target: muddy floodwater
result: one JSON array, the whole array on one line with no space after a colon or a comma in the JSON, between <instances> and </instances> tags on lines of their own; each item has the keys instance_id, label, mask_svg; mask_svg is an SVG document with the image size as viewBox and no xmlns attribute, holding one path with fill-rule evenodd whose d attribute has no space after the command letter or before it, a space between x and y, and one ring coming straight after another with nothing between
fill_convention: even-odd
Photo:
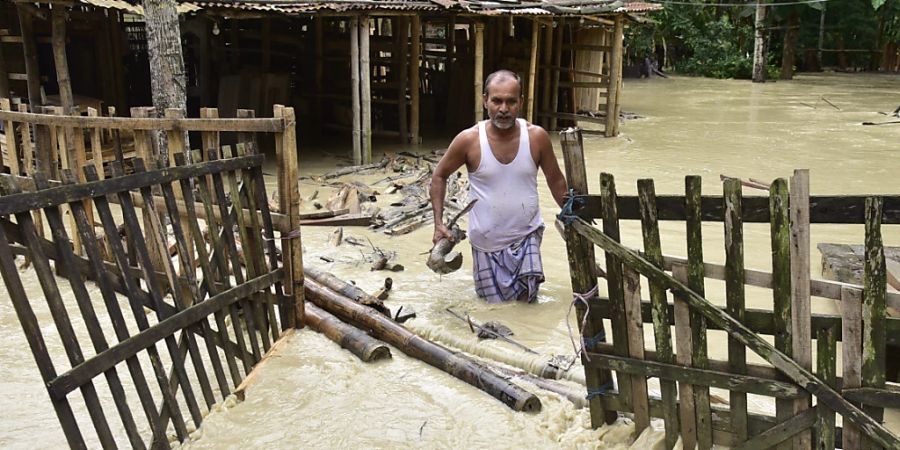
<instances>
[{"instance_id":1,"label":"muddy floodwater","mask_svg":"<svg viewBox=\"0 0 900 450\"><path fill-rule=\"evenodd\" d=\"M636 179L654 178L658 194L683 194L684 175L702 175L704 194L722 195L720 174L764 180L790 176L795 168L809 168L812 194L900 194L900 125L862 126L862 121L880 122L900 104L900 76L801 73L794 81L760 84L744 81L685 78L625 80L622 109L646 117L622 124L619 138L584 136L590 191L599 194L599 173L614 173L619 194L636 194ZM527 386L539 395L544 409L536 414L516 413L477 389L394 349L394 359L367 365L322 336L308 330L300 331L260 372L243 403L228 402L211 413L185 446L194 449L218 448L662 448L661 422L635 440L631 423L623 418L615 425L591 431L587 411L575 409L569 401ZM513 330L515 339L543 354L573 354L566 318L572 298L564 242L551 224L544 235L543 260L547 279L535 304L487 305L475 297L471 277L471 255L466 241L461 246L466 258L463 269L450 275L436 276L423 265L433 232L429 225L401 238L347 226L343 235L370 240L374 246L393 253L406 270L398 273L372 272L361 256L368 249L347 245L334 248L327 245L332 228L303 228L304 260L373 292L390 275L395 285L387 304L394 310L401 304L418 312L408 326L447 344L472 352L487 350L526 364L522 351L498 342L477 342L466 324L444 312L448 307L481 321L498 320ZM1 300L0 311L0 448L52 448L66 445L9 300ZM863 226L815 225L812 229L812 276L821 277L818 242L863 243ZM768 224L746 224L745 229L746 267L767 270L771 268ZM300 165L303 175L333 171L347 147L303 148ZM34 276L28 288L53 354L64 354ZM704 225L704 256L707 262L725 262L722 223ZM662 247L666 254L686 255L683 222L661 223ZM376 152L423 151L446 147L449 139L429 139L422 145L405 148L385 142L376 145ZM557 210L542 177L538 179L544 220L550 225ZM771 291L747 287L747 307L772 307ZM641 247L640 223L622 222L622 239L628 246ZM710 338L710 357L727 358L724 335ZM713 301L724 304L724 283L707 280L707 293ZM900 246L900 227L884 226L884 245ZM774 414L773 403L751 395L750 410ZM87 439L97 445L82 405L76 404ZM301 196L316 190L326 199L329 189L303 181ZM835 311L833 302L814 297L814 311ZM887 411L888 426L900 433L900 413ZM368 183L387 176L381 173L359 178ZM646 342L652 347L652 330L645 328ZM387 203L400 197L385 195L378 202ZM762 195L762 191L745 190L745 195ZM66 369L65 361L57 361L58 370ZM561 165L558 139L553 139Z\"/></svg>"}]
</instances>

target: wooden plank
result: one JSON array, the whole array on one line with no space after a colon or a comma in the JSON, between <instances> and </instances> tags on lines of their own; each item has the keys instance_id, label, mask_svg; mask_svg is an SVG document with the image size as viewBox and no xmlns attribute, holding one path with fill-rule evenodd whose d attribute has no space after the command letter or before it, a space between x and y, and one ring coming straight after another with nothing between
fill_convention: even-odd
<instances>
[{"instance_id":1,"label":"wooden plank","mask_svg":"<svg viewBox=\"0 0 900 450\"><path fill-rule=\"evenodd\" d=\"M118 363L146 349L151 348L157 342L171 336L177 331L188 327L252 294L272 286L276 280L283 276L283 271L277 270L243 283L183 310L151 327L145 329L99 354L95 357L61 375L48 384L48 388L53 394L62 396L75 389L85 380L89 380Z\"/></svg>"},{"instance_id":2,"label":"wooden plank","mask_svg":"<svg viewBox=\"0 0 900 450\"><path fill-rule=\"evenodd\" d=\"M801 365L808 370L812 370L812 335L810 319L811 312L810 295L810 204L809 171L805 169L797 169L790 180L790 270L792 279L791 288L792 320L791 355ZM811 448L812 436L808 430L798 434L793 443L795 448ZM800 413L811 407L811 397L794 401L793 410L795 415Z\"/></svg>"},{"instance_id":3,"label":"wooden plank","mask_svg":"<svg viewBox=\"0 0 900 450\"><path fill-rule=\"evenodd\" d=\"M551 78L553 71L552 63L553 49L553 37L554 31L552 23L549 23L544 31L543 47L541 51L542 61L539 67L542 71L542 80L541 105L540 109L535 111L539 114L534 116L542 118L539 124L546 129L549 129L549 121L539 115L542 112L550 112Z\"/></svg>"},{"instance_id":4,"label":"wooden plank","mask_svg":"<svg viewBox=\"0 0 900 450\"><path fill-rule=\"evenodd\" d=\"M837 385L836 374L837 345L836 327L829 328L818 328L817 333L817 376L834 389ZM817 412L815 449L827 450L835 448L835 412L823 404L816 407Z\"/></svg>"},{"instance_id":5,"label":"wooden plank","mask_svg":"<svg viewBox=\"0 0 900 450\"><path fill-rule=\"evenodd\" d=\"M624 291L623 266L622 262L610 253L605 253L605 258L607 289L611 304L613 318L611 325L617 355L626 357L629 353L626 324L624 313ZM608 173L601 173L600 177L601 193L604 199L604 204L610 206L603 211L603 232L617 242L620 238L618 215L615 207L617 194L613 175ZM631 394L630 378L621 376L616 377L618 391L623 394L622 401L631 408L630 402ZM588 262L585 267L593 267Z\"/></svg>"},{"instance_id":6,"label":"wooden plank","mask_svg":"<svg viewBox=\"0 0 900 450\"><path fill-rule=\"evenodd\" d=\"M584 294L598 288L597 276L592 269L595 263L594 247L574 231L570 226L566 226L564 232L573 293ZM583 141L579 131L570 129L560 133L560 143L564 159L565 176L569 187L576 194L585 194L589 191L585 164ZM579 327L584 323L584 327L580 331L583 337L606 336L602 319L594 314L587 315L587 306L579 302L575 302L575 309ZM604 406L601 396L595 395L589 398L591 425L596 428L615 422L618 418L617 412ZM598 392L602 386L612 386L612 374L607 370L586 369L585 375L588 392ZM582 363L587 360L582 355Z\"/></svg>"},{"instance_id":7,"label":"wooden plank","mask_svg":"<svg viewBox=\"0 0 900 450\"><path fill-rule=\"evenodd\" d=\"M104 351L109 347L93 307L90 296L80 275L76 270L67 270L64 275L68 279L93 346L96 353ZM133 447L141 448L145 447L138 431L126 399L126 395L116 371L114 367L104 372L108 384L113 395L113 399L129 440ZM72 268L76 267L75 255L70 245L67 233L59 209L55 207L50 207L45 210L58 254L62 256L57 262L65 267ZM21 221L26 237L30 236L30 249L43 247L36 233L32 234L29 229L34 230L33 223L28 225ZM115 446L115 442L107 429L107 436L100 435L102 445ZM35 179L38 189L46 189L48 185L47 180L39 174ZM89 408L99 408L99 404L94 391L90 399L86 396L87 403ZM30 213L21 213L26 217ZM36 262L36 267L42 263ZM49 273L49 267L45 268ZM76 363L81 364L82 360Z\"/></svg>"},{"instance_id":8,"label":"wooden plank","mask_svg":"<svg viewBox=\"0 0 900 450\"><path fill-rule=\"evenodd\" d=\"M330 218L316 219L300 219L299 224L303 226L367 226L371 225L373 218L372 214L362 213L357 214L347 214Z\"/></svg>"},{"instance_id":9,"label":"wooden plank","mask_svg":"<svg viewBox=\"0 0 900 450\"><path fill-rule=\"evenodd\" d=\"M675 359L678 364L687 367L694 365L692 361L693 339L690 306L682 299L675 295L674 300L674 320L675 324L676 352ZM682 382L678 387L682 448L694 449L697 445L697 413L695 404L694 384ZM687 266L674 266L672 273L673 277L685 283L689 281Z\"/></svg>"},{"instance_id":10,"label":"wooden plank","mask_svg":"<svg viewBox=\"0 0 900 450\"><path fill-rule=\"evenodd\" d=\"M362 152L361 164L371 163L372 157L372 96L371 73L370 25L371 21L370 16L363 14L359 20L360 57L359 66L360 73L361 127L361 137Z\"/></svg>"},{"instance_id":11,"label":"wooden plank","mask_svg":"<svg viewBox=\"0 0 900 450\"><path fill-rule=\"evenodd\" d=\"M644 349L643 326L640 313L641 301L640 275L626 267L623 274L625 283L624 296L624 309L628 339L629 357L639 360L644 360ZM643 431L650 426L649 405L647 385L647 379L641 374L636 374L631 377L632 383L632 402L634 413L635 437L640 436Z\"/></svg>"},{"instance_id":12,"label":"wooden plank","mask_svg":"<svg viewBox=\"0 0 900 450\"><path fill-rule=\"evenodd\" d=\"M744 261L743 238L743 223L741 213L742 189L739 180L729 179L724 182L725 237L726 255L726 310L729 316L740 322L744 321ZM745 394L734 392L730 392L730 402L734 431L740 442L747 440L749 436L749 431L746 418L747 414L747 398ZM728 343L728 358L732 371L737 374L746 374L746 349L738 339L733 336L729 336Z\"/></svg>"},{"instance_id":13,"label":"wooden plank","mask_svg":"<svg viewBox=\"0 0 900 450\"><path fill-rule=\"evenodd\" d=\"M701 312L710 323L721 327L742 344L748 347L779 370L789 379L815 395L817 399L833 409L847 420L855 423L861 427L881 445L894 446L899 439L882 425L851 404L807 370L778 351L771 345L735 318L720 310L707 300L689 289L686 285L670 277L664 272L648 261L592 227L582 219L575 218L572 225L579 233L606 251L615 255L644 276L665 283L667 288L685 297L690 303L692 308Z\"/></svg>"},{"instance_id":14,"label":"wooden plank","mask_svg":"<svg viewBox=\"0 0 900 450\"><path fill-rule=\"evenodd\" d=\"M253 370L235 390L235 396L241 401L245 400L247 390L257 379L258 375L268 362L274 359L276 355L288 345L297 330L291 329L285 332L266 353L260 361L255 365Z\"/></svg>"},{"instance_id":15,"label":"wooden plank","mask_svg":"<svg viewBox=\"0 0 900 450\"><path fill-rule=\"evenodd\" d=\"M103 263L103 258L94 231L93 223L88 218L81 202L72 202L71 210L76 219L77 231L81 234L93 275L92 279L96 280L99 288L117 339L121 342L130 337L111 277L114 272L107 269ZM139 359L135 356L125 360L154 439L163 442L167 442L165 429L161 427L154 400L150 392ZM65 180L70 183L75 183L74 173L68 172ZM98 207L98 216L103 219ZM66 264L67 267L75 267L70 264ZM103 352L98 349L98 353Z\"/></svg>"},{"instance_id":16,"label":"wooden plank","mask_svg":"<svg viewBox=\"0 0 900 450\"><path fill-rule=\"evenodd\" d=\"M705 270L703 252L701 209L701 178L697 176L686 176L685 181L685 204L687 247L688 257L686 261L688 273L687 285L701 296L705 295L704 281L705 277ZM700 450L710 450L713 444L709 390L706 386L694 386L696 416L697 444ZM698 311L691 310L690 320L692 332L691 340L692 348L692 366L703 370L709 367L708 360L706 322L702 315Z\"/></svg>"},{"instance_id":17,"label":"wooden plank","mask_svg":"<svg viewBox=\"0 0 900 450\"><path fill-rule=\"evenodd\" d=\"M539 45L541 24L536 20L531 20L531 26L532 30L530 42L530 53L527 92L525 96L526 120L533 124L535 116L535 111L537 104L535 96L537 79L538 51Z\"/></svg>"},{"instance_id":18,"label":"wooden plank","mask_svg":"<svg viewBox=\"0 0 900 450\"><path fill-rule=\"evenodd\" d=\"M858 403L887 408L900 409L900 394L894 390L888 390L872 388L855 388L853 389L843 389L842 394L849 400Z\"/></svg>"},{"instance_id":19,"label":"wooden plank","mask_svg":"<svg viewBox=\"0 0 900 450\"><path fill-rule=\"evenodd\" d=\"M361 112L362 104L360 82L360 50L359 46L360 20L359 16L355 15L350 18L350 56L351 63L350 67L351 75L351 88L352 132L352 153L354 165L362 164L362 155L363 151L362 144L362 119ZM278 201L283 201L281 197Z\"/></svg>"},{"instance_id":20,"label":"wooden plank","mask_svg":"<svg viewBox=\"0 0 900 450\"><path fill-rule=\"evenodd\" d=\"M562 53L562 48L564 37L564 27L566 20L563 16L557 19L557 25L554 31L554 45L552 57L554 66L561 67ZM559 93L560 71L553 71L550 92L551 102L550 109L544 112L551 113L555 113L559 112ZM549 124L551 130L557 130L557 119L551 116Z\"/></svg>"},{"instance_id":21,"label":"wooden plank","mask_svg":"<svg viewBox=\"0 0 900 450\"><path fill-rule=\"evenodd\" d=\"M736 450L766 450L774 447L813 425L817 417L815 409L809 409L798 415L769 429L763 433L757 435L741 445L734 448Z\"/></svg>"},{"instance_id":22,"label":"wooden plank","mask_svg":"<svg viewBox=\"0 0 900 450\"><path fill-rule=\"evenodd\" d=\"M6 146L6 159L0 161L0 168L5 163L9 168L11 173L18 175L22 173L19 162L20 154L17 143L17 137L15 131L15 124L11 119L4 122L4 134ZM0 111L11 111L10 99L6 98L0 98ZM1 160L3 155L0 155Z\"/></svg>"},{"instance_id":23,"label":"wooden plank","mask_svg":"<svg viewBox=\"0 0 900 450\"><path fill-rule=\"evenodd\" d=\"M837 196L811 196L809 201L810 205L810 223L851 224L864 224L864 212L866 196L856 195L841 195ZM770 223L768 201L768 196L747 196L742 199L742 216L745 223ZM685 221L684 196L673 195L661 195L657 197L659 220L668 220ZM702 220L722 222L725 216L722 196L702 196L701 201ZM620 220L640 220L639 199L635 196L622 196L617 199L617 208L620 212ZM900 195L883 195L883 224L900 224ZM595 195L585 195L585 207L578 211L580 217L587 219L601 218L602 212L602 197Z\"/></svg>"},{"instance_id":24,"label":"wooden plank","mask_svg":"<svg viewBox=\"0 0 900 450\"><path fill-rule=\"evenodd\" d=\"M180 132L172 131L166 132L166 143L168 148L166 154L169 167L176 167L174 155L185 151L185 134ZM192 278L195 273L194 254L193 248L189 243L193 241L190 236L191 231L188 227L179 231L182 235L186 236L187 248L185 254L179 254L179 258L185 258L188 260L181 263L179 268L180 276L190 272ZM184 112L177 108L168 108L165 112L165 117L177 119L184 117ZM183 202L184 198L179 184L175 184L173 190L175 197ZM180 216L183 210L179 209L173 212L167 205L159 207L166 207L169 211L170 215L176 216ZM162 183L169 188L173 188L172 183ZM180 217L176 220L180 224ZM196 301L202 300L196 297Z\"/></svg>"},{"instance_id":25,"label":"wooden plank","mask_svg":"<svg viewBox=\"0 0 900 450\"><path fill-rule=\"evenodd\" d=\"M639 179L638 183L644 252L648 260L662 269L663 263L661 246L655 201L655 187L652 179ZM675 362L673 351L667 304L667 294L664 286L659 283L651 281L649 285L650 291L655 342L658 354L662 362L671 364ZM678 439L679 430L683 431L687 428L693 428L690 423L681 428L677 405L677 388L675 383L669 380L660 380L660 386L665 410L666 448L672 449ZM693 430L686 434L685 442L695 441Z\"/></svg>"},{"instance_id":26,"label":"wooden plank","mask_svg":"<svg viewBox=\"0 0 900 450\"><path fill-rule=\"evenodd\" d=\"M287 320L282 320L282 329L302 327L304 312L304 287L302 237L300 233L300 225L297 206L301 200L297 181L299 176L296 131L293 125L295 121L295 113L293 108L285 107L282 112L284 119L292 125L287 127L283 136L283 156L284 177L289 181L285 187L285 198L292 206L290 213L290 236L285 245L283 240L283 248L290 248L291 261L290 266L291 299L284 306L286 310Z\"/></svg>"},{"instance_id":27,"label":"wooden plank","mask_svg":"<svg viewBox=\"0 0 900 450\"><path fill-rule=\"evenodd\" d=\"M589 115L564 112L542 112L537 115L541 117L550 117L556 119L563 119L572 120L576 122L584 122L602 124L606 124L606 119L603 117L594 117Z\"/></svg>"},{"instance_id":28,"label":"wooden plank","mask_svg":"<svg viewBox=\"0 0 900 450\"><path fill-rule=\"evenodd\" d=\"M165 170L155 170L137 174L125 175L114 179L90 181L86 183L69 186L60 186L37 192L12 194L0 197L0 216L8 215L23 211L43 208L86 199L93 197L109 195L121 191L138 189L161 183L166 183L188 178L196 177L218 172L261 165L264 155L252 155L244 157L218 161L201 163L188 166L169 168ZM9 178L0 178L0 183L8 183Z\"/></svg>"},{"instance_id":29,"label":"wooden plank","mask_svg":"<svg viewBox=\"0 0 900 450\"><path fill-rule=\"evenodd\" d=\"M75 115L61 116L46 114L0 111L0 120L8 120L50 126L89 128L108 128L116 130L178 131L229 132L263 132L270 133L284 131L285 125L280 119L266 118L243 119L231 118L189 118L181 119L159 118L96 117L91 117Z\"/></svg>"},{"instance_id":30,"label":"wooden plank","mask_svg":"<svg viewBox=\"0 0 900 450\"><path fill-rule=\"evenodd\" d=\"M885 343L886 339L885 322L886 306L885 302L886 284L886 267L881 229L882 203L880 197L870 197L866 202L864 277L864 289L862 307L862 387L881 388L885 385L886 352ZM863 409L876 420L882 421L884 412L881 408L866 405ZM863 444L864 448L875 448L878 444L867 438Z\"/></svg>"},{"instance_id":31,"label":"wooden plank","mask_svg":"<svg viewBox=\"0 0 900 450\"><path fill-rule=\"evenodd\" d=\"M843 390L859 388L862 382L862 316L862 293L854 290L842 289L841 310L842 319L841 323L842 359ZM847 449L860 448L861 444L861 437L859 428L852 423L845 421L843 425L843 436L842 447Z\"/></svg>"},{"instance_id":32,"label":"wooden plank","mask_svg":"<svg viewBox=\"0 0 900 450\"><path fill-rule=\"evenodd\" d=\"M623 15L616 15L615 20L613 39L613 48L610 54L610 74L609 83L607 88L606 117L607 122L605 129L607 138L618 135L619 117L619 111L618 98L620 89L622 74L624 19Z\"/></svg>"},{"instance_id":33,"label":"wooden plank","mask_svg":"<svg viewBox=\"0 0 900 450\"><path fill-rule=\"evenodd\" d=\"M789 208L789 195L787 181L781 177L772 182L769 189L771 222L770 231L772 263L772 280L773 312L775 330L774 339L774 347L789 357L793 355L792 289L792 264L791 251L791 228ZM776 416L779 422L784 422L795 416L793 402L786 402L782 400L776 400ZM782 442L777 447L782 450L788 450L792 448L792 442Z\"/></svg>"},{"instance_id":34,"label":"wooden plank","mask_svg":"<svg viewBox=\"0 0 900 450\"><path fill-rule=\"evenodd\" d=\"M213 297L219 293L214 272L210 264L210 257L207 251L206 243L200 230L195 209L194 189L189 179L181 179L181 190L184 196L187 215L187 223L190 228L203 278L208 291ZM241 376L235 361L236 356L227 344L223 349L227 366L234 386L238 386L241 381ZM224 310L218 310L214 315L217 331L223 344L229 341ZM173 153L175 161L177 167L183 166L186 162L184 153ZM224 398L230 391L226 384L225 388L219 387ZM211 238L215 237L210 229Z\"/></svg>"},{"instance_id":35,"label":"wooden plank","mask_svg":"<svg viewBox=\"0 0 900 450\"><path fill-rule=\"evenodd\" d=\"M748 375L736 375L729 373L724 366L722 370L700 369L693 368L651 360L649 353L645 354L646 360L640 360L598 352L589 352L590 359L587 365L633 374L638 374L648 377L658 377L681 382L714 387L746 393L791 399L802 395L802 389L790 383ZM601 351L609 350L610 344L599 347Z\"/></svg>"}]
</instances>

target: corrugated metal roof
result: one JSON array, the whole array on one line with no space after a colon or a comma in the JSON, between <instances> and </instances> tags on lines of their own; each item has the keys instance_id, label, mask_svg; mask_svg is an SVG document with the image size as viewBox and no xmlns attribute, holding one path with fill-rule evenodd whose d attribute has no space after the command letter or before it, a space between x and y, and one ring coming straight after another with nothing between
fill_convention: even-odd
<instances>
[{"instance_id":1,"label":"corrugated metal roof","mask_svg":"<svg viewBox=\"0 0 900 450\"><path fill-rule=\"evenodd\" d=\"M143 8L139 5L132 4L124 0L79 0L81 3L93 6L109 9L116 9L139 15L143 15ZM200 10L201 8L194 3L184 2L180 2L177 6L178 13L182 14Z\"/></svg>"}]
</instances>

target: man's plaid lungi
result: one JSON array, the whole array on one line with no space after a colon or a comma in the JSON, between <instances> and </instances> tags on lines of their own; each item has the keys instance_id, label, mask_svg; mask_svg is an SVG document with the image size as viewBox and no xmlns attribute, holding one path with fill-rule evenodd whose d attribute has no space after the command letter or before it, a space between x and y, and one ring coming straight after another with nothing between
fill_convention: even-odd
<instances>
[{"instance_id":1,"label":"man's plaid lungi","mask_svg":"<svg viewBox=\"0 0 900 450\"><path fill-rule=\"evenodd\" d=\"M476 293L489 303L498 303L510 300L517 300L531 302L535 301L540 283L544 282L545 278L543 273L540 249L544 227L540 227L517 243L508 248L493 252L483 252L473 248L473 271Z\"/></svg>"}]
</instances>

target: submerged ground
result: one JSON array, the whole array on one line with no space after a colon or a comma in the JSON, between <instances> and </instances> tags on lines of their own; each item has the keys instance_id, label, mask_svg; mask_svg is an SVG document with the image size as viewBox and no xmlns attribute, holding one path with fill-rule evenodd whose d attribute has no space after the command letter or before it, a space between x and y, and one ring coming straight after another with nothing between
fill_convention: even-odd
<instances>
[{"instance_id":1,"label":"submerged ground","mask_svg":"<svg viewBox=\"0 0 900 450\"><path fill-rule=\"evenodd\" d=\"M599 193L599 172L614 173L620 193L634 194L638 178L654 178L659 194L683 193L684 175L702 175L706 194L721 194L720 174L765 180L790 176L794 168L810 168L812 194L900 193L898 148L900 125L860 126L861 122L886 120L878 111L891 111L900 104L900 76L830 74L799 75L794 81L758 85L744 81L680 78L625 81L623 110L647 117L623 124L619 138L584 137L591 191ZM634 443L629 422L590 431L587 413L550 394L540 394L545 409L539 414L514 413L498 401L460 381L394 350L394 360L365 365L320 335L304 329L262 371L242 404L230 404L212 413L187 445L191 448L400 448L649 448L660 444L661 432L647 433ZM422 253L430 249L431 227L395 239L363 228L346 228L344 235L370 239L375 246L394 252L407 271L388 274L395 280L389 306L408 305L419 313L410 325L424 332L450 334L463 349L488 345L514 354L517 350L497 343L477 343L466 325L444 312L449 306L480 321L499 320L511 328L520 342L546 354L573 354L565 319L571 297L564 243L551 226L545 234L543 253L547 279L537 304L486 305L475 297L471 281L471 259L466 242L462 246L467 259L462 270L439 278L425 267ZM0 301L0 410L17 412L0 417L0 448L57 447L65 444L9 301ZM305 263L324 268L372 292L380 286L387 273L370 271L361 260L359 246L328 247L329 228L304 228ZM770 265L768 226L746 225L746 267L768 269ZM304 149L301 155L301 173L316 174L334 170L336 155L343 156L343 149ZM861 226L813 226L811 242L863 242ZM721 224L709 224L704 227L706 261L724 262ZM663 250L669 254L684 255L683 223L662 223ZM444 148L450 139L440 139L409 149L386 143L376 146L376 152ZM544 220L550 224L557 211L541 177L539 183ZM771 291L748 288L748 306L771 307ZM625 222L622 233L625 243L639 248L641 240L639 224ZM884 245L900 245L898 226L885 226ZM708 282L708 293L715 302L723 298L721 283ZM711 339L711 355L725 357L724 339ZM317 188L324 198L329 194L321 187L303 182L300 193L305 196ZM897 412L888 412L889 426L900 431ZM766 410L771 404L751 398L751 408ZM815 298L814 309L829 310L834 305ZM819 276L818 252L813 249L813 276ZM361 179L370 182L385 175L377 174ZM329 264L321 260L322 255L335 261Z\"/></svg>"}]
</instances>

